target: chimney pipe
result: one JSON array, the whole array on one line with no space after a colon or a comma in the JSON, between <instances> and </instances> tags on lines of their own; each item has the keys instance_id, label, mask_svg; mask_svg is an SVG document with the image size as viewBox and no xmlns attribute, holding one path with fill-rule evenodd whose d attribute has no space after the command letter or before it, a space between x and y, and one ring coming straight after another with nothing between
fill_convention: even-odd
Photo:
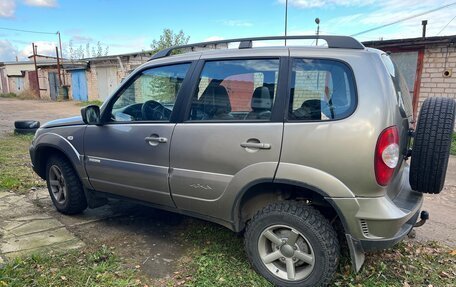
<instances>
[{"instance_id":1,"label":"chimney pipe","mask_svg":"<svg viewBox=\"0 0 456 287\"><path fill-rule=\"evenodd\" d=\"M425 38L426 36L426 28L428 21L426 20L422 20L422 37Z\"/></svg>"}]
</instances>

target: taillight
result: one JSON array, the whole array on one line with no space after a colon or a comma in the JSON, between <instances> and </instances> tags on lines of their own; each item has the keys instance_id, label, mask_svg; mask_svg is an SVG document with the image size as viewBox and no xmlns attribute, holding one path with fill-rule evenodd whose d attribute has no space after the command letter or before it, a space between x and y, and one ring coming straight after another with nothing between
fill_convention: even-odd
<instances>
[{"instance_id":1,"label":"taillight","mask_svg":"<svg viewBox=\"0 0 456 287\"><path fill-rule=\"evenodd\" d=\"M399 136L397 127L393 126L383 130L378 139L375 152L375 157L374 162L375 168L375 172L377 183L382 186L386 186L390 181L392 177L394 170L398 164L400 155L399 144Z\"/></svg>"}]
</instances>

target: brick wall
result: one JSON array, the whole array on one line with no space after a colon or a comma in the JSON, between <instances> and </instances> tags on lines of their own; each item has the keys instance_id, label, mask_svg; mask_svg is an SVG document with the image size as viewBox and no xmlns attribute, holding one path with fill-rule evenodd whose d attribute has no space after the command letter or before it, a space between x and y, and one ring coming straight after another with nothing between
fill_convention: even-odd
<instances>
[{"instance_id":1,"label":"brick wall","mask_svg":"<svg viewBox=\"0 0 456 287\"><path fill-rule=\"evenodd\" d=\"M443 45L441 46L434 46L426 48L424 54L423 67L421 79L418 109L419 110L423 101L429 97L447 97L456 99L456 46ZM449 77L445 77L443 74L445 70L452 70L453 74Z\"/></svg>"}]
</instances>

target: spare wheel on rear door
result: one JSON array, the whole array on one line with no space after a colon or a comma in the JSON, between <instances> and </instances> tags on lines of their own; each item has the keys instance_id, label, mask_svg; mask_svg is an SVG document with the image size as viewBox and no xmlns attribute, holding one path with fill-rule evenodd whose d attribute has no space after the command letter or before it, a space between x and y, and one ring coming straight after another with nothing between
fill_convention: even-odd
<instances>
[{"instance_id":1,"label":"spare wheel on rear door","mask_svg":"<svg viewBox=\"0 0 456 287\"><path fill-rule=\"evenodd\" d=\"M428 98L423 102L418 120L413 144L411 157L410 178L409 178L412 189L420 192L437 194L443 189L449 157L455 118L455 103L453 99L447 98Z\"/></svg>"}]
</instances>

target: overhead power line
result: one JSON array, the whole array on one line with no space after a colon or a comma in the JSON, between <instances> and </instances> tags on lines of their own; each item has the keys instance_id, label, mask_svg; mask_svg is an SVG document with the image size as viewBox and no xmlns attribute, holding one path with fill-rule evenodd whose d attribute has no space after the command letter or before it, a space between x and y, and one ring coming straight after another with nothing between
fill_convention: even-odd
<instances>
[{"instance_id":1,"label":"overhead power line","mask_svg":"<svg viewBox=\"0 0 456 287\"><path fill-rule=\"evenodd\" d=\"M456 17L455 15L437 34L438 35L453 21Z\"/></svg>"},{"instance_id":2,"label":"overhead power line","mask_svg":"<svg viewBox=\"0 0 456 287\"><path fill-rule=\"evenodd\" d=\"M363 31L357 33L350 36L357 36L370 32L384 28L401 22L408 20L427 14L446 8L456 4L456 2L452 2L452 3L433 9L404 18L393 22L376 27Z\"/></svg>"},{"instance_id":3,"label":"overhead power line","mask_svg":"<svg viewBox=\"0 0 456 287\"><path fill-rule=\"evenodd\" d=\"M54 35L59 33L57 32L50 32L36 31L28 30L16 29L12 28L0 27L1 30L5 30L14 31L30 33L41 34L50 34Z\"/></svg>"}]
</instances>

